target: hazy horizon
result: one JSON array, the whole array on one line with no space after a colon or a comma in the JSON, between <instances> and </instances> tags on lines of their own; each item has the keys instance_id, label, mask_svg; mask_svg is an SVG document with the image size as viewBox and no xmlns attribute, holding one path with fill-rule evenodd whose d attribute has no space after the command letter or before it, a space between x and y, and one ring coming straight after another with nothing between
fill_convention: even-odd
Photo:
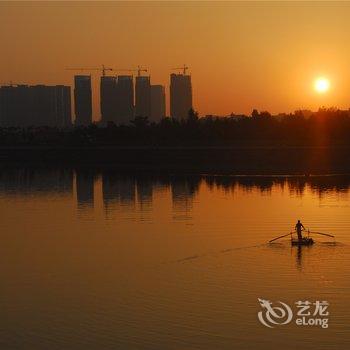
<instances>
[{"instance_id":1,"label":"hazy horizon","mask_svg":"<svg viewBox=\"0 0 350 350\"><path fill-rule=\"evenodd\" d=\"M73 85L74 72L65 70L66 67L87 67L104 65L119 68L134 68L138 65L148 68L152 83L166 85L167 111L169 111L169 75L173 72L171 68L187 64L192 78L194 107L201 115L210 114L226 115L232 112L238 114L250 114L253 109L266 110L274 114L302 109L316 110L321 106L335 106L341 109L348 109L350 105L350 82L347 78L349 70L350 49L347 44L350 25L348 20L350 13L350 4L342 2L151 2L1 2L0 21L2 49L3 54L0 58L1 76L0 83L57 84ZM314 79L321 76L328 77L331 89L325 94L317 94L313 88ZM100 119L98 98L99 72L92 72L94 88L94 120Z\"/></svg>"}]
</instances>

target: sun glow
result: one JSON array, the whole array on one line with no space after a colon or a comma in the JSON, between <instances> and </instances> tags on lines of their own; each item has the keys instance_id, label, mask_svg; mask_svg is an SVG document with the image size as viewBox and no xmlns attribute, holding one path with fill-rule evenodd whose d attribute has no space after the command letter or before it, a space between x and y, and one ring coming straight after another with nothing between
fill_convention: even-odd
<instances>
[{"instance_id":1,"label":"sun glow","mask_svg":"<svg viewBox=\"0 0 350 350\"><path fill-rule=\"evenodd\" d=\"M319 93L324 93L328 91L330 86L329 80L325 78L321 77L315 80L314 86L315 90Z\"/></svg>"}]
</instances>

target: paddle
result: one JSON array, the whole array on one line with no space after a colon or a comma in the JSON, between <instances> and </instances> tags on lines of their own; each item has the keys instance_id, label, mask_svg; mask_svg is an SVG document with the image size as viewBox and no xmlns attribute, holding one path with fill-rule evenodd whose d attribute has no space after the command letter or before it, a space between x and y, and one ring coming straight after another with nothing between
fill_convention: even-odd
<instances>
[{"instance_id":1,"label":"paddle","mask_svg":"<svg viewBox=\"0 0 350 350\"><path fill-rule=\"evenodd\" d=\"M320 232L310 231L310 233L315 234L317 234L331 237L335 238L335 236L330 234L322 233Z\"/></svg>"},{"instance_id":2,"label":"paddle","mask_svg":"<svg viewBox=\"0 0 350 350\"><path fill-rule=\"evenodd\" d=\"M269 241L269 243L273 242L274 241L287 236L293 233L294 232L290 232L290 233L277 237Z\"/></svg>"}]
</instances>

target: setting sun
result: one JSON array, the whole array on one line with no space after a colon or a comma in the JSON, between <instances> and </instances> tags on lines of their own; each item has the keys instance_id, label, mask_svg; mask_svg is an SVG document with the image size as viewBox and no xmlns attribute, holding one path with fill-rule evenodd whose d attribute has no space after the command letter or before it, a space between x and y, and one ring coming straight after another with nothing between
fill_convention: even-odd
<instances>
[{"instance_id":1,"label":"setting sun","mask_svg":"<svg viewBox=\"0 0 350 350\"><path fill-rule=\"evenodd\" d=\"M319 78L315 80L314 86L315 90L319 93L324 93L328 91L329 89L330 84L328 79L324 78Z\"/></svg>"}]
</instances>

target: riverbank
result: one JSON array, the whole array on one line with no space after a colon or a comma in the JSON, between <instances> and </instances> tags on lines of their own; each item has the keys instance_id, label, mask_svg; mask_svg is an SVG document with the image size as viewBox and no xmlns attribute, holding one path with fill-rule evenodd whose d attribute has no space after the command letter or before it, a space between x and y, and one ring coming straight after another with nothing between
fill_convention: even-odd
<instances>
[{"instance_id":1,"label":"riverbank","mask_svg":"<svg viewBox=\"0 0 350 350\"><path fill-rule=\"evenodd\" d=\"M182 171L207 173L256 174L305 174L346 173L350 172L350 147L344 147L259 147L163 147L159 148L149 147L49 147L42 146L37 147L4 147L0 148L0 163L33 163L79 165L105 165L135 170Z\"/></svg>"}]
</instances>

